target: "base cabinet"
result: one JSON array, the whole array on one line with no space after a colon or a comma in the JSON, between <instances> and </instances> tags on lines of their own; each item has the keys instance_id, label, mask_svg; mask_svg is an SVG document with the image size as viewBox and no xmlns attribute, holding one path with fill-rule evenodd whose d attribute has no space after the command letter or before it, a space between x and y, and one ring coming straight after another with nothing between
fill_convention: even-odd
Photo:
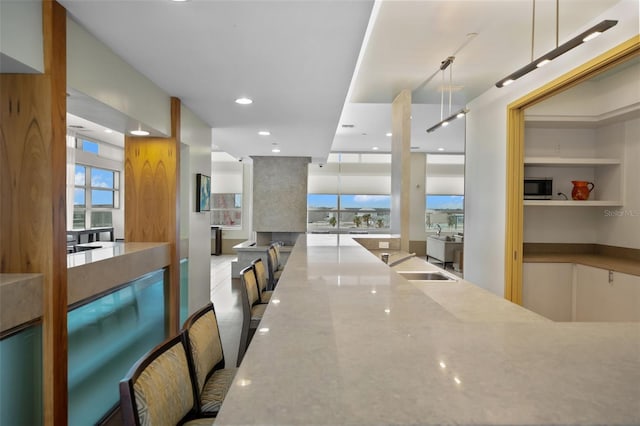
<instances>
[{"instance_id":1,"label":"base cabinet","mask_svg":"<svg viewBox=\"0 0 640 426\"><path fill-rule=\"evenodd\" d=\"M576 265L577 272L576 277L577 283L575 297L575 321L640 321L640 277L622 273L581 265Z\"/></svg>"},{"instance_id":2,"label":"base cabinet","mask_svg":"<svg viewBox=\"0 0 640 426\"><path fill-rule=\"evenodd\" d=\"M640 322L640 276L632 275L578 264L564 263L523 263L523 306L528 309L554 321L607 322Z\"/></svg>"},{"instance_id":3,"label":"base cabinet","mask_svg":"<svg viewBox=\"0 0 640 426\"><path fill-rule=\"evenodd\" d=\"M524 263L523 268L523 293L522 298L524 307L554 321L572 321L573 277L573 264L569 263Z\"/></svg>"}]
</instances>

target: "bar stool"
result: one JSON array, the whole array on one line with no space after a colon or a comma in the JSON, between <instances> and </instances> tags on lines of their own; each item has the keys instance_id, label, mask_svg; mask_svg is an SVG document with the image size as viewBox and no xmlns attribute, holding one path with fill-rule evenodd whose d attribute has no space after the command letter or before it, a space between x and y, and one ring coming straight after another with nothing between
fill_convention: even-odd
<instances>
[{"instance_id":1,"label":"bar stool","mask_svg":"<svg viewBox=\"0 0 640 426\"><path fill-rule=\"evenodd\" d=\"M254 266L251 265L240 271L241 284L240 288L243 311L243 318L241 334L238 353L237 366L239 366L243 358L247 348L255 332L258 327L266 308L269 305L260 303L258 288Z\"/></svg>"},{"instance_id":2,"label":"bar stool","mask_svg":"<svg viewBox=\"0 0 640 426\"><path fill-rule=\"evenodd\" d=\"M278 255L279 249L277 244L272 244L268 247L267 254L267 263L269 275L269 284L267 289L272 291L275 287L280 277L282 272L282 268L279 262Z\"/></svg>"},{"instance_id":3,"label":"bar stool","mask_svg":"<svg viewBox=\"0 0 640 426\"><path fill-rule=\"evenodd\" d=\"M237 369L233 368L225 368L225 359L216 316L213 303L209 302L208 304L194 313L185 321L182 331L185 336L185 342L187 350L187 357L196 389L196 401L199 414L203 416L216 416L231 385Z\"/></svg>"},{"instance_id":4,"label":"bar stool","mask_svg":"<svg viewBox=\"0 0 640 426\"><path fill-rule=\"evenodd\" d=\"M273 291L267 290L268 285L268 281L267 272L264 263L261 258L256 258L252 263L256 276L257 285L260 298L260 303L268 303L272 297Z\"/></svg>"}]
</instances>

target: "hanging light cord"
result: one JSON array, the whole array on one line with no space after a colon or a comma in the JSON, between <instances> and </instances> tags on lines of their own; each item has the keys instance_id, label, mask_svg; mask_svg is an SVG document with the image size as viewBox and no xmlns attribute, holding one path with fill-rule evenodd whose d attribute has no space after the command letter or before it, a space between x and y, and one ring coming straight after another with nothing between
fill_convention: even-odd
<instances>
[{"instance_id":1,"label":"hanging light cord","mask_svg":"<svg viewBox=\"0 0 640 426\"><path fill-rule=\"evenodd\" d=\"M441 73L442 77L442 81L441 98L441 113L440 120L442 121L444 118L444 93L445 81L444 68L443 68Z\"/></svg>"},{"instance_id":2,"label":"hanging light cord","mask_svg":"<svg viewBox=\"0 0 640 426\"><path fill-rule=\"evenodd\" d=\"M556 49L559 45L559 0L556 0L556 45Z\"/></svg>"},{"instance_id":3,"label":"hanging light cord","mask_svg":"<svg viewBox=\"0 0 640 426\"><path fill-rule=\"evenodd\" d=\"M531 47L531 57L530 61L533 62L534 58L534 50L535 30L535 16L536 4L536 0L532 0L532 26Z\"/></svg>"},{"instance_id":4,"label":"hanging light cord","mask_svg":"<svg viewBox=\"0 0 640 426\"><path fill-rule=\"evenodd\" d=\"M449 110L448 115L450 116L452 112L451 108L452 104L452 78L453 60L450 67L449 90Z\"/></svg>"}]
</instances>

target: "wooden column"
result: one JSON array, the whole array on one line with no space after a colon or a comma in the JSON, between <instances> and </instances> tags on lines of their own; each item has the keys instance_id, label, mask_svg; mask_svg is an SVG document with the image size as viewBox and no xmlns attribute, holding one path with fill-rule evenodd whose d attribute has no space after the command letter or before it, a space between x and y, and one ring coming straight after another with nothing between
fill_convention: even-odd
<instances>
[{"instance_id":1,"label":"wooden column","mask_svg":"<svg viewBox=\"0 0 640 426\"><path fill-rule=\"evenodd\" d=\"M177 333L179 329L179 278L179 189L180 145L179 141L180 123L180 99L171 98L171 122L172 135L168 138L142 137L125 136L125 242L169 242L171 246L171 262L168 273L169 280L165 295L166 305L168 315L167 334Z\"/></svg>"},{"instance_id":2,"label":"wooden column","mask_svg":"<svg viewBox=\"0 0 640 426\"><path fill-rule=\"evenodd\" d=\"M43 379L44 425L67 425L67 312L66 215L66 10L56 2L44 0L43 7L44 74L19 75L15 74L0 75L0 184L2 201L0 207L0 273L43 273Z\"/></svg>"}]
</instances>

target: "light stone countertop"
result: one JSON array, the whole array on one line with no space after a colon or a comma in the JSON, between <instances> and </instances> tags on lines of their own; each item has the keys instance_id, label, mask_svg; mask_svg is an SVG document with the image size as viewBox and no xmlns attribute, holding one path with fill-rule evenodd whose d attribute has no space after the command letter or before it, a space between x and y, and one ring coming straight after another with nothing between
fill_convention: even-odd
<instances>
[{"instance_id":1,"label":"light stone countertop","mask_svg":"<svg viewBox=\"0 0 640 426\"><path fill-rule=\"evenodd\" d=\"M5 333L16 327L34 320L42 316L42 310L43 278L42 274L1 273L0 276L0 335Z\"/></svg>"},{"instance_id":2,"label":"light stone countertop","mask_svg":"<svg viewBox=\"0 0 640 426\"><path fill-rule=\"evenodd\" d=\"M539 254L541 253L531 254L524 253L523 260L524 263L572 263L620 272L628 274L640 276L640 263L633 259L629 259L593 254L576 253L576 254L559 253Z\"/></svg>"},{"instance_id":3,"label":"light stone countertop","mask_svg":"<svg viewBox=\"0 0 640 426\"><path fill-rule=\"evenodd\" d=\"M67 255L67 297L69 306L111 290L150 272L166 267L170 264L170 245L166 243L124 243L102 242L104 247ZM0 274L0 334L33 321L37 321L42 315L43 276L39 274Z\"/></svg>"},{"instance_id":4,"label":"light stone countertop","mask_svg":"<svg viewBox=\"0 0 640 426\"><path fill-rule=\"evenodd\" d=\"M640 425L640 323L554 323L462 280L455 283L418 283L407 281L347 235L301 235L292 252L280 281L222 407L215 425L392 425L413 424L428 425L457 424L492 425L589 424ZM399 270L410 267L411 259L395 267Z\"/></svg>"}]
</instances>

